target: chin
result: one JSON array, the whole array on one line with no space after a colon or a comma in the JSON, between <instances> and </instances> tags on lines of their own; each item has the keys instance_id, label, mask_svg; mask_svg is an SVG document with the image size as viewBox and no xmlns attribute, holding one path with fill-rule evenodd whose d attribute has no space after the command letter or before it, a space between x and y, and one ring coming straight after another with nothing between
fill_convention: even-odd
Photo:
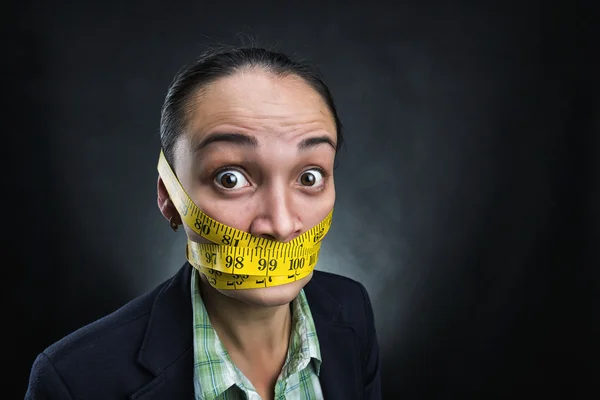
<instances>
[{"instance_id":1,"label":"chin","mask_svg":"<svg viewBox=\"0 0 600 400\"><path fill-rule=\"evenodd\" d=\"M228 297L233 298L253 306L266 307L273 307L286 305L293 301L304 287L308 283L314 274L310 273L309 275L297 281L283 285L271 287L255 289L227 290L219 290L219 292Z\"/></svg>"}]
</instances>

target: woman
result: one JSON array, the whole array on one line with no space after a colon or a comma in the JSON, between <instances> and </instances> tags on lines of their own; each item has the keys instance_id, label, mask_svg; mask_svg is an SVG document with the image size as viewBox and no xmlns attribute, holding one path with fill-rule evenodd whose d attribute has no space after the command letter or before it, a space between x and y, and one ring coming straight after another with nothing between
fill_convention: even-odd
<instances>
[{"instance_id":1,"label":"woman","mask_svg":"<svg viewBox=\"0 0 600 400\"><path fill-rule=\"evenodd\" d=\"M323 237L330 225L335 198L334 171L335 156L342 143L341 125L329 89L313 71L283 55L254 47L208 53L179 72L171 84L162 109L158 187L158 208L174 230L182 225L188 237L185 264L175 276L115 312L63 338L40 354L33 365L26 399L356 399L379 399L380 395L379 351L370 301L364 286L352 279L314 270Z\"/></svg>"}]
</instances>

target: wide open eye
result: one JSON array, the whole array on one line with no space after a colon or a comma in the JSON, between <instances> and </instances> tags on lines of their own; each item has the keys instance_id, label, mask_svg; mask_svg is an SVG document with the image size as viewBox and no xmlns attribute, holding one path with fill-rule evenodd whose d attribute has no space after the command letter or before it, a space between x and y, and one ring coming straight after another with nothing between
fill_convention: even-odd
<instances>
[{"instance_id":1,"label":"wide open eye","mask_svg":"<svg viewBox=\"0 0 600 400\"><path fill-rule=\"evenodd\" d=\"M323 178L323 172L318 169L311 169L302 173L299 179L300 183L304 186L310 187L319 186Z\"/></svg>"},{"instance_id":2,"label":"wide open eye","mask_svg":"<svg viewBox=\"0 0 600 400\"><path fill-rule=\"evenodd\" d=\"M235 189L247 186L248 183L243 174L239 171L229 169L231 170L224 170L218 173L215 178L215 182L221 187L225 189Z\"/></svg>"}]
</instances>

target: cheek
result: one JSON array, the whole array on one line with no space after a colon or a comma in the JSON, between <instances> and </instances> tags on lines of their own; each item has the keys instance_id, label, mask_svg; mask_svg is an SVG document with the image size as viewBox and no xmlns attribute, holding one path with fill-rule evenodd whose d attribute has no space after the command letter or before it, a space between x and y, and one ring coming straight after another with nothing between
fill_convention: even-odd
<instances>
[{"instance_id":1,"label":"cheek","mask_svg":"<svg viewBox=\"0 0 600 400\"><path fill-rule=\"evenodd\" d=\"M236 201L231 201L215 200L208 203L210 204L199 204L207 215L223 224L245 232L249 231L252 221L252 219L255 214L254 208L251 202L242 200Z\"/></svg>"}]
</instances>

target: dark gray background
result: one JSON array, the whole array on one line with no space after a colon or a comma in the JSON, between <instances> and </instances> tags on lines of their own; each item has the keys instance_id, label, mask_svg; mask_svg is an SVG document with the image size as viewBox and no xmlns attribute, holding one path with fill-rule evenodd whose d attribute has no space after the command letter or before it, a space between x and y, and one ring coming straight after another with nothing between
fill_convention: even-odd
<instances>
[{"instance_id":1,"label":"dark gray background","mask_svg":"<svg viewBox=\"0 0 600 400\"><path fill-rule=\"evenodd\" d=\"M15 337L3 344L15 377L7 388L23 396L33 358L52 342L116 308L171 276L184 262L184 233L173 233L156 207L159 110L175 70L210 46L258 43L300 56L319 66L336 98L348 141L336 177L338 196L332 229L323 248L319 268L363 281L372 297L381 347L385 398L513 397L527 391L538 395L567 394L598 385L593 348L587 340L599 310L592 289L597 289L598 248L598 97L595 28L597 18L586 3L504 2L398 2L385 5L330 5L319 2L280 3L264 7L253 2L129 1L120 3L39 1L9 4L4 18L7 35L8 92L4 95L8 161L5 218L8 249L17 258L7 264L5 329Z\"/></svg>"}]
</instances>

